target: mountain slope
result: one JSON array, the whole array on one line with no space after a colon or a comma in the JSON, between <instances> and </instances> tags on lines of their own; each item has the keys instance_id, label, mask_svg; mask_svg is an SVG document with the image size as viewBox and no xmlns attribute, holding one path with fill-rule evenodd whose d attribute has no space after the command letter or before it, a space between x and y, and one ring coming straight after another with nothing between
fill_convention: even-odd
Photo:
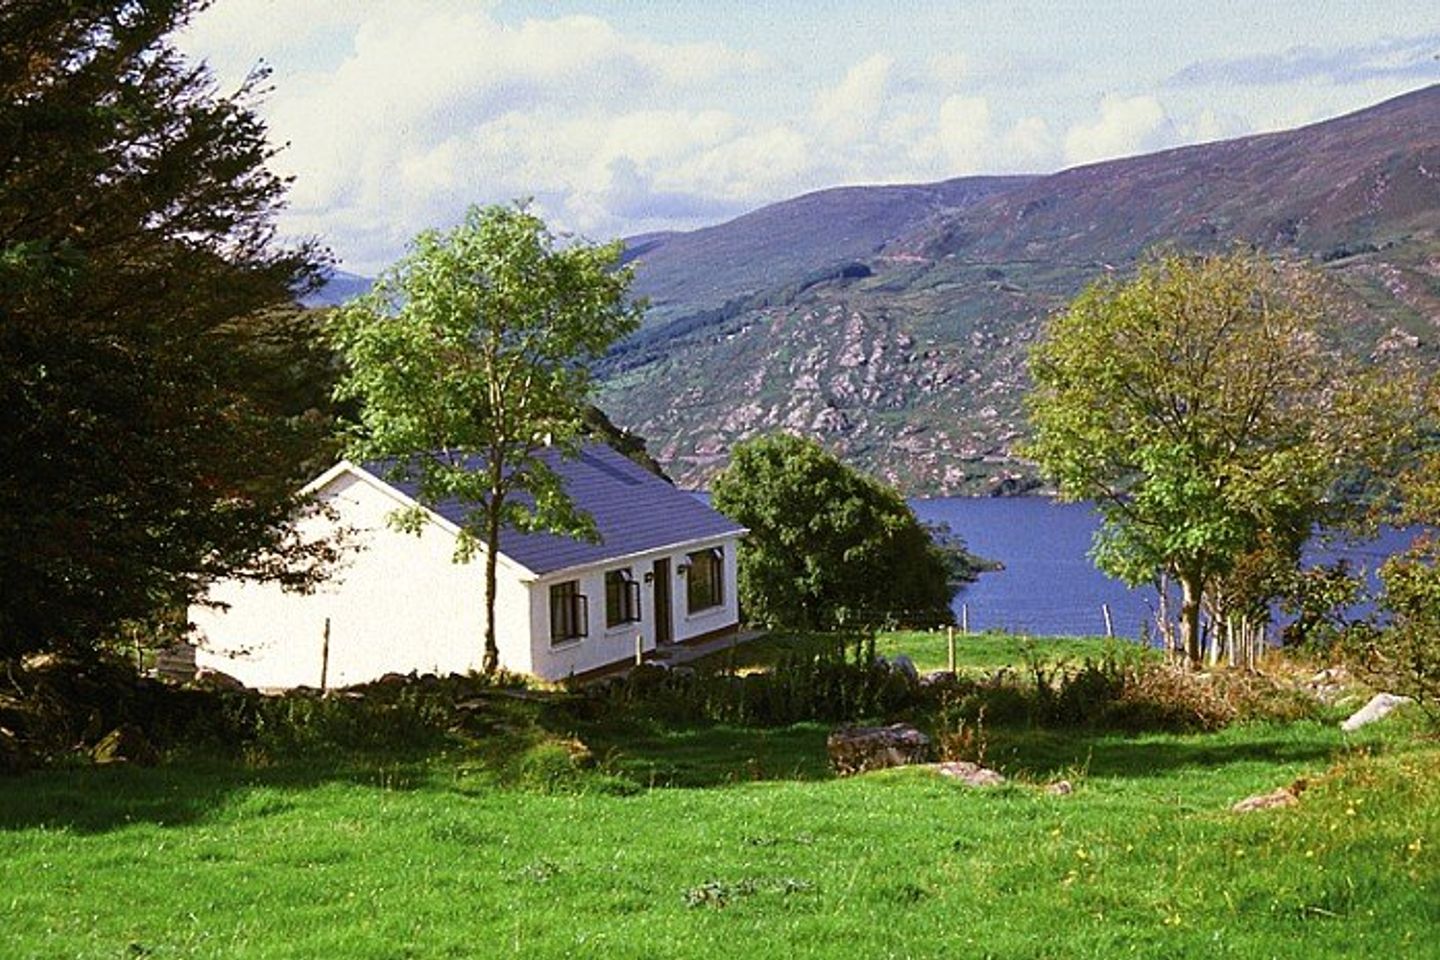
<instances>
[{"instance_id":1,"label":"mountain slope","mask_svg":"<svg viewBox=\"0 0 1440 960\"><path fill-rule=\"evenodd\" d=\"M647 324L659 324L697 310L720 307L730 301L801 280L808 275L840 262L871 257L889 240L1029 181L1030 177L971 177L930 184L835 188L808 194L751 212L719 226L681 233L649 234L627 240L627 259L636 259L640 265L635 291L652 302Z\"/></svg>"},{"instance_id":2,"label":"mountain slope","mask_svg":"<svg viewBox=\"0 0 1440 960\"><path fill-rule=\"evenodd\" d=\"M1220 249L1238 241L1323 264L1337 283L1337 315L1354 350L1387 363L1405 356L1434 365L1440 343L1440 87L1432 87L1348 116L1296 130L1096 164L1038 178L990 179L917 187L849 188L797 198L707 230L654 237L638 262L637 288L655 298L658 308L650 324L607 361L601 405L622 425L650 438L660 460L680 484L700 485L723 463L730 444L754 433L786 428L814 435L852 461L914 492L1002 492L1027 487L1034 479L1012 451L1023 430L1024 355L1045 317L1103 272L1129 270L1149 248ZM922 193L968 183L985 185L960 196Z\"/></svg>"},{"instance_id":3,"label":"mountain slope","mask_svg":"<svg viewBox=\"0 0 1440 960\"><path fill-rule=\"evenodd\" d=\"M1073 169L1027 183L961 213L921 240L923 250L934 256L960 254L997 259L1044 258L1052 261L1091 258L1126 260L1157 243L1200 248L1239 239L1265 246L1328 253L1360 236L1379 241L1434 226L1440 178L1440 88L1429 88L1344 117L1294 130L1184 148Z\"/></svg>"},{"instance_id":4,"label":"mountain slope","mask_svg":"<svg viewBox=\"0 0 1440 960\"><path fill-rule=\"evenodd\" d=\"M312 308L337 306L368 291L374 282L373 278L366 277L340 270L331 270L320 287L300 299L301 306Z\"/></svg>"}]
</instances>

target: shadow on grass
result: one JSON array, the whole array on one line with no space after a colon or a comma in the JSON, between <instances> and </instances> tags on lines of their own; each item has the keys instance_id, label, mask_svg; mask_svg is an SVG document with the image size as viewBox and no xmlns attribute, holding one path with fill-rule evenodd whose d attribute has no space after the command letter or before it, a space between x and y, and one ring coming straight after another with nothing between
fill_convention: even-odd
<instances>
[{"instance_id":1,"label":"shadow on grass","mask_svg":"<svg viewBox=\"0 0 1440 960\"><path fill-rule=\"evenodd\" d=\"M1046 778L1072 770L1084 770L1092 777L1131 780L1168 777L1186 769L1218 770L1232 765L1261 763L1279 766L1328 763L1344 745L1336 734L1313 727L1298 735L1294 728L1259 726L1233 729L1214 734L1127 736L1119 733L1084 729L1000 729L991 731L986 756L1014 773L1023 773Z\"/></svg>"},{"instance_id":2,"label":"shadow on grass","mask_svg":"<svg viewBox=\"0 0 1440 960\"><path fill-rule=\"evenodd\" d=\"M397 756L388 754L343 761L300 757L256 770L235 759L187 758L152 768L121 764L107 766L73 765L0 779L0 831L41 827L84 833L98 833L144 823L172 827L204 820L246 793L265 792L267 801L245 811L245 816L260 816L286 808L282 794L313 789L334 782L385 790L417 789L432 780L425 754Z\"/></svg>"},{"instance_id":3,"label":"shadow on grass","mask_svg":"<svg viewBox=\"0 0 1440 960\"><path fill-rule=\"evenodd\" d=\"M0 780L0 831L41 828L98 834L139 824L176 826L199 822L223 814L257 818L283 812L293 805L287 796L337 783L385 791L418 789L442 783L459 765L499 770L514 751L513 734L479 736L450 755L435 751L354 755L341 759L307 756L288 757L265 766L251 767L238 758L187 756L157 767L70 765ZM769 729L698 725L675 727L653 722L579 726L558 716L546 716L548 733L578 732L599 761L599 772L624 777L640 787L704 788L755 780L816 780L830 777L824 743L829 727L815 724Z\"/></svg>"},{"instance_id":4,"label":"shadow on grass","mask_svg":"<svg viewBox=\"0 0 1440 960\"><path fill-rule=\"evenodd\" d=\"M171 827L204 820L229 807L243 817L263 817L290 808L286 795L340 783L379 790L410 790L435 785L456 763L474 760L476 751L466 751L456 758L429 753L375 755L335 761L296 758L258 769L220 758L189 758L156 768L74 766L0 780L0 830L42 828L97 833L144 823ZM1207 735L1130 737L1097 731L995 728L989 734L987 761L1012 774L1045 778L1080 769L1093 779L1142 780L1171 776L1186 769L1220 770L1236 764L1327 765L1344 745L1331 731L1260 727ZM574 727L598 758L602 772L622 776L642 787L705 788L758 780L816 781L831 778L824 744L831 725L810 723L770 729L635 721ZM243 803L246 793L258 796L254 803Z\"/></svg>"},{"instance_id":5,"label":"shadow on grass","mask_svg":"<svg viewBox=\"0 0 1440 960\"><path fill-rule=\"evenodd\" d=\"M378 697L371 702L293 700L268 702L269 712L252 723L252 733L238 742L208 731L176 747L168 763L148 768L123 763L93 767L80 754L44 769L13 777L0 777L0 831L38 826L95 833L139 823L173 825L201 821L240 801L245 817L288 806L283 796L335 783L393 791L422 788L461 765L511 774L517 756L574 725L565 712L568 695L500 690L469 691L467 704L410 703L405 711ZM262 793L266 799L255 805L243 805L246 793Z\"/></svg>"},{"instance_id":6,"label":"shadow on grass","mask_svg":"<svg viewBox=\"0 0 1440 960\"><path fill-rule=\"evenodd\" d=\"M514 775L534 744L556 744L578 734L598 761L598 774L626 779L638 787L706 788L759 780L815 781L831 778L825 743L833 724L805 723L773 728L671 722L620 715L586 722L560 704L501 701L470 718L468 733L412 750L326 751L273 755L273 761L249 765L229 752L191 753L159 768L67 766L0 780L0 831L39 828L95 833L141 824L181 825L223 815L263 817L290 808L294 794L335 784L382 790L412 790L443 784L461 766L487 772L499 789L527 789ZM1214 734L1129 736L1104 730L988 727L986 762L1011 774L1044 778L1079 770L1091 777L1137 781L1172 776L1187 769L1218 770L1244 763L1287 767L1324 765L1355 739L1346 740L1331 725L1243 726ZM594 771L577 770L572 786L583 791Z\"/></svg>"},{"instance_id":7,"label":"shadow on grass","mask_svg":"<svg viewBox=\"0 0 1440 960\"><path fill-rule=\"evenodd\" d=\"M1345 745L1338 732L1315 725L1285 726L1253 725L1207 734L1127 734L1089 728L999 727L990 729L987 759L1013 773L1047 778L1081 768L1093 777L1139 780L1168 777L1187 769L1220 770L1239 763L1283 766L1327 764ZM802 723L776 729L694 724L677 725L651 720L595 724L577 731L606 768L645 786L701 788L754 780L823 780L831 778L825 739L836 724ZM1370 749L1384 749L1378 740Z\"/></svg>"},{"instance_id":8,"label":"shadow on grass","mask_svg":"<svg viewBox=\"0 0 1440 960\"><path fill-rule=\"evenodd\" d=\"M831 777L825 745L830 725L807 723L777 728L754 728L695 724L679 726L653 721L639 721L628 724L599 724L581 729L580 734L601 761L603 767L645 786L699 788L756 780L817 780Z\"/></svg>"}]
</instances>

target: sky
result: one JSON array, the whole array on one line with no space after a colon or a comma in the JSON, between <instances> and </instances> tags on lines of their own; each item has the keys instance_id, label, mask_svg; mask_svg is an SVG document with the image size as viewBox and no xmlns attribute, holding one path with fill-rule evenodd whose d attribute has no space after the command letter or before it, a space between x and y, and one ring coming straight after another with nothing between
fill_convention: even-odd
<instances>
[{"instance_id":1,"label":"sky","mask_svg":"<svg viewBox=\"0 0 1440 960\"><path fill-rule=\"evenodd\" d=\"M258 107L281 151L272 166L294 180L279 226L285 236L320 236L347 270L371 275L404 254L417 231L456 224L468 206L528 198L556 231L595 240L713 224L771 202L836 185L932 181L974 174L1042 172L1179 145L1283 129L1344 114L1440 81L1440 14L1433 3L1390 0L1297 3L1278 0L1079 0L1075 2L867 0L737 2L664 0L216 0L175 38L181 50L209 65L226 94L260 63L271 68L270 91Z\"/></svg>"}]
</instances>

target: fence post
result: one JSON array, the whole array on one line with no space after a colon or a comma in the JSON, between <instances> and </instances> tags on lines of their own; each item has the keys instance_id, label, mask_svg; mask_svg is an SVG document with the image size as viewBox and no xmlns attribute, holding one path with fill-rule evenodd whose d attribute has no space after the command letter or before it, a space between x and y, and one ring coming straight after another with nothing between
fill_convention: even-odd
<instances>
[{"instance_id":1,"label":"fence post","mask_svg":"<svg viewBox=\"0 0 1440 960\"><path fill-rule=\"evenodd\" d=\"M635 641L635 664L638 666L643 663L643 634L637 633Z\"/></svg>"},{"instance_id":2,"label":"fence post","mask_svg":"<svg viewBox=\"0 0 1440 960\"><path fill-rule=\"evenodd\" d=\"M322 660L320 680L320 689L323 694L328 688L328 668L330 644L331 624L330 617L325 617L322 640Z\"/></svg>"},{"instance_id":3,"label":"fence post","mask_svg":"<svg viewBox=\"0 0 1440 960\"><path fill-rule=\"evenodd\" d=\"M1102 604L1102 611L1105 628L1105 634L1107 638L1114 638L1114 633L1112 616L1108 601Z\"/></svg>"},{"instance_id":4,"label":"fence post","mask_svg":"<svg viewBox=\"0 0 1440 960\"><path fill-rule=\"evenodd\" d=\"M961 629L963 634L968 635L970 631L969 624L968 603L962 603L961 614Z\"/></svg>"},{"instance_id":5,"label":"fence post","mask_svg":"<svg viewBox=\"0 0 1440 960\"><path fill-rule=\"evenodd\" d=\"M956 670L956 660L955 627L952 625L947 627L947 657L948 671L953 675Z\"/></svg>"}]
</instances>

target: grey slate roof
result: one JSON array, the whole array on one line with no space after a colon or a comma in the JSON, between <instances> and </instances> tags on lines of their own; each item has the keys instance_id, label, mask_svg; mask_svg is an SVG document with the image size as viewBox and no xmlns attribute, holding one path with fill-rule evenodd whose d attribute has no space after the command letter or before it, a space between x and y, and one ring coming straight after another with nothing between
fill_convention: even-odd
<instances>
[{"instance_id":1,"label":"grey slate roof","mask_svg":"<svg viewBox=\"0 0 1440 960\"><path fill-rule=\"evenodd\" d=\"M562 478L567 492L578 508L592 516L601 538L598 544L548 533L522 533L506 528L501 533L499 552L540 575L574 567L602 563L625 556L705 538L743 534L745 528L707 506L690 493L678 489L601 443L585 444L577 458L566 458L548 450L541 458ZM387 478L388 464L365 464L365 469L414 499L419 485ZM467 512L461 503L453 501L436 506L436 512L459 525Z\"/></svg>"}]
</instances>

